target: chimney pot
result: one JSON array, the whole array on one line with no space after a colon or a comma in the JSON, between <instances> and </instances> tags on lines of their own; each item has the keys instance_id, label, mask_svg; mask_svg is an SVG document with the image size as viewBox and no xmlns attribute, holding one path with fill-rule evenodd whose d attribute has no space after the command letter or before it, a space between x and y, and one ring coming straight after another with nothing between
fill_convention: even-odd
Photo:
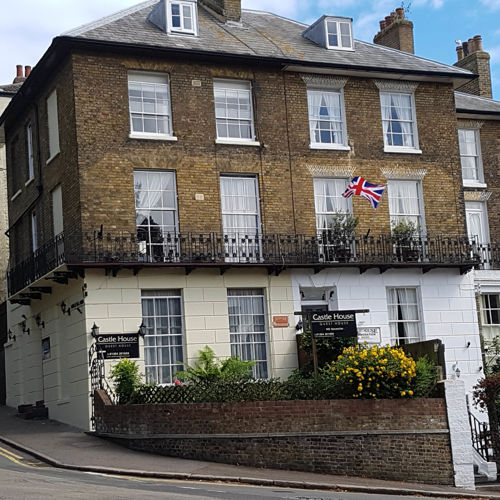
<instances>
[{"instance_id":1,"label":"chimney pot","mask_svg":"<svg viewBox=\"0 0 500 500\"><path fill-rule=\"evenodd\" d=\"M391 16L386 16L385 19L385 23L386 27L390 26L392 24L392 20Z\"/></svg>"},{"instance_id":2,"label":"chimney pot","mask_svg":"<svg viewBox=\"0 0 500 500\"><path fill-rule=\"evenodd\" d=\"M400 8L396 8L396 13L398 18L400 19L404 19L405 15L404 8L402 7L398 7Z\"/></svg>"},{"instance_id":3,"label":"chimney pot","mask_svg":"<svg viewBox=\"0 0 500 500\"><path fill-rule=\"evenodd\" d=\"M463 59L464 57L464 50L462 45L460 45L456 47L457 55L457 60L459 61Z\"/></svg>"},{"instance_id":4,"label":"chimney pot","mask_svg":"<svg viewBox=\"0 0 500 500\"><path fill-rule=\"evenodd\" d=\"M381 20L380 23L380 30L382 31L384 28L385 30L386 24L385 20Z\"/></svg>"},{"instance_id":5,"label":"chimney pot","mask_svg":"<svg viewBox=\"0 0 500 500\"><path fill-rule=\"evenodd\" d=\"M475 43L475 47L476 51L483 51L482 39L481 35L475 35L473 39Z\"/></svg>"},{"instance_id":6,"label":"chimney pot","mask_svg":"<svg viewBox=\"0 0 500 500\"><path fill-rule=\"evenodd\" d=\"M31 72L31 66L25 66L25 72L24 76L27 78L28 78Z\"/></svg>"},{"instance_id":7,"label":"chimney pot","mask_svg":"<svg viewBox=\"0 0 500 500\"><path fill-rule=\"evenodd\" d=\"M390 16L393 21L397 18L397 15L395 11L394 11L390 13Z\"/></svg>"},{"instance_id":8,"label":"chimney pot","mask_svg":"<svg viewBox=\"0 0 500 500\"><path fill-rule=\"evenodd\" d=\"M473 38L469 38L468 41L468 50L469 54L476 52L475 46L475 42Z\"/></svg>"},{"instance_id":9,"label":"chimney pot","mask_svg":"<svg viewBox=\"0 0 500 500\"><path fill-rule=\"evenodd\" d=\"M23 77L23 66L18 64L17 66L16 64L16 77Z\"/></svg>"},{"instance_id":10,"label":"chimney pot","mask_svg":"<svg viewBox=\"0 0 500 500\"><path fill-rule=\"evenodd\" d=\"M469 49L468 42L466 41L462 43L464 57L468 56L469 54Z\"/></svg>"}]
</instances>

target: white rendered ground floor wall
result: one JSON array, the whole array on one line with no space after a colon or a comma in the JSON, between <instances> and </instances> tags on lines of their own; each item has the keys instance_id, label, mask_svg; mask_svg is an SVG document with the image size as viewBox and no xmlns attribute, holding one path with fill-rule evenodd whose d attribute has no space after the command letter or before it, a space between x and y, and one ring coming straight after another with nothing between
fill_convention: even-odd
<instances>
[{"instance_id":1,"label":"white rendered ground floor wall","mask_svg":"<svg viewBox=\"0 0 500 500\"><path fill-rule=\"evenodd\" d=\"M122 270L115 276L106 274L103 270L85 270L85 277L70 281L68 286L41 280L36 286L52 286L52 293L43 295L41 300L32 300L31 306L9 306L9 325L12 335L6 346L7 405L14 406L44 399L52 418L83 428L89 428L90 410L90 384L88 351L93 341L90 331L94 324L99 326L101 334L136 333L143 320L143 301L145 295L176 290L181 296L183 353L184 362L193 363L200 349L209 345L220 358L231 356L231 314L229 297L233 291L257 290L263 298L264 323L268 376L286 378L297 365L296 324L299 318L293 313L317 300L326 300L328 307L342 309L369 309L370 313L358 315L358 326L380 326L382 345L390 342L387 287L415 287L418 291L421 316L422 340L439 338L444 342L448 375L454 374L457 366L468 391L483 374L479 371L482 362L472 274L461 276L457 270L433 270L425 274L418 270L389 270L382 274L375 270L369 270L362 274L351 268L326 269L316 274L311 270L284 271L279 276L271 275L264 269L229 269L223 274L217 269L209 270L197 269L186 275L183 269L164 269L142 270L135 275L132 271ZM139 363L141 371L145 371L144 342L141 338Z\"/></svg>"}]
</instances>

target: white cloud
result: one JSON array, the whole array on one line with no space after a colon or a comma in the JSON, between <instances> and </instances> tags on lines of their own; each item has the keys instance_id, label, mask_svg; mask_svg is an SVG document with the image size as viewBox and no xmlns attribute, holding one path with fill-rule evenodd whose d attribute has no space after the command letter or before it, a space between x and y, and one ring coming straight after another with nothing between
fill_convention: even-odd
<instances>
[{"instance_id":1,"label":"white cloud","mask_svg":"<svg viewBox=\"0 0 500 500\"><path fill-rule=\"evenodd\" d=\"M492 64L496 64L500 63L500 46L496 46L494 47L485 49L487 50L487 51L490 55Z\"/></svg>"},{"instance_id":2,"label":"white cloud","mask_svg":"<svg viewBox=\"0 0 500 500\"><path fill-rule=\"evenodd\" d=\"M481 3L485 6L492 10L496 10L500 9L500 0L480 0Z\"/></svg>"}]
</instances>

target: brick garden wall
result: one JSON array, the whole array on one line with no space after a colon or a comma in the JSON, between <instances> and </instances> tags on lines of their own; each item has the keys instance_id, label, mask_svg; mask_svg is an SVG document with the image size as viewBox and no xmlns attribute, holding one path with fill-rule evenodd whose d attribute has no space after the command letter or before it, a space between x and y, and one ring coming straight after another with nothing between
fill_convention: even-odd
<instances>
[{"instance_id":1,"label":"brick garden wall","mask_svg":"<svg viewBox=\"0 0 500 500\"><path fill-rule=\"evenodd\" d=\"M95 397L96 433L111 438L131 448L177 457L251 466L357 476L396 480L419 481L438 484L453 484L453 471L445 403L444 399L394 400L380 400L278 401L272 402L177 404L113 406L103 391L97 391Z\"/></svg>"}]
</instances>

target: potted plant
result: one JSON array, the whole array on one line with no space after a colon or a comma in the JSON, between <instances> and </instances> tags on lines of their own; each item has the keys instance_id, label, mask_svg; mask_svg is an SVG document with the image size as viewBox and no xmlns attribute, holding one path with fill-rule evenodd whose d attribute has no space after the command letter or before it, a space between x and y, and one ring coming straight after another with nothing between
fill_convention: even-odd
<instances>
[{"instance_id":1,"label":"potted plant","mask_svg":"<svg viewBox=\"0 0 500 500\"><path fill-rule=\"evenodd\" d=\"M326 228L321 232L322 246L325 261L348 262L351 257L353 248L352 247L355 235L355 229L359 223L359 219L351 214L338 212L329 217Z\"/></svg>"},{"instance_id":2,"label":"potted plant","mask_svg":"<svg viewBox=\"0 0 500 500\"><path fill-rule=\"evenodd\" d=\"M393 226L392 231L392 239L397 260L405 262L408 261L417 261L419 257L419 252L420 244L418 240L419 234L419 227L412 221L403 219Z\"/></svg>"}]
</instances>

